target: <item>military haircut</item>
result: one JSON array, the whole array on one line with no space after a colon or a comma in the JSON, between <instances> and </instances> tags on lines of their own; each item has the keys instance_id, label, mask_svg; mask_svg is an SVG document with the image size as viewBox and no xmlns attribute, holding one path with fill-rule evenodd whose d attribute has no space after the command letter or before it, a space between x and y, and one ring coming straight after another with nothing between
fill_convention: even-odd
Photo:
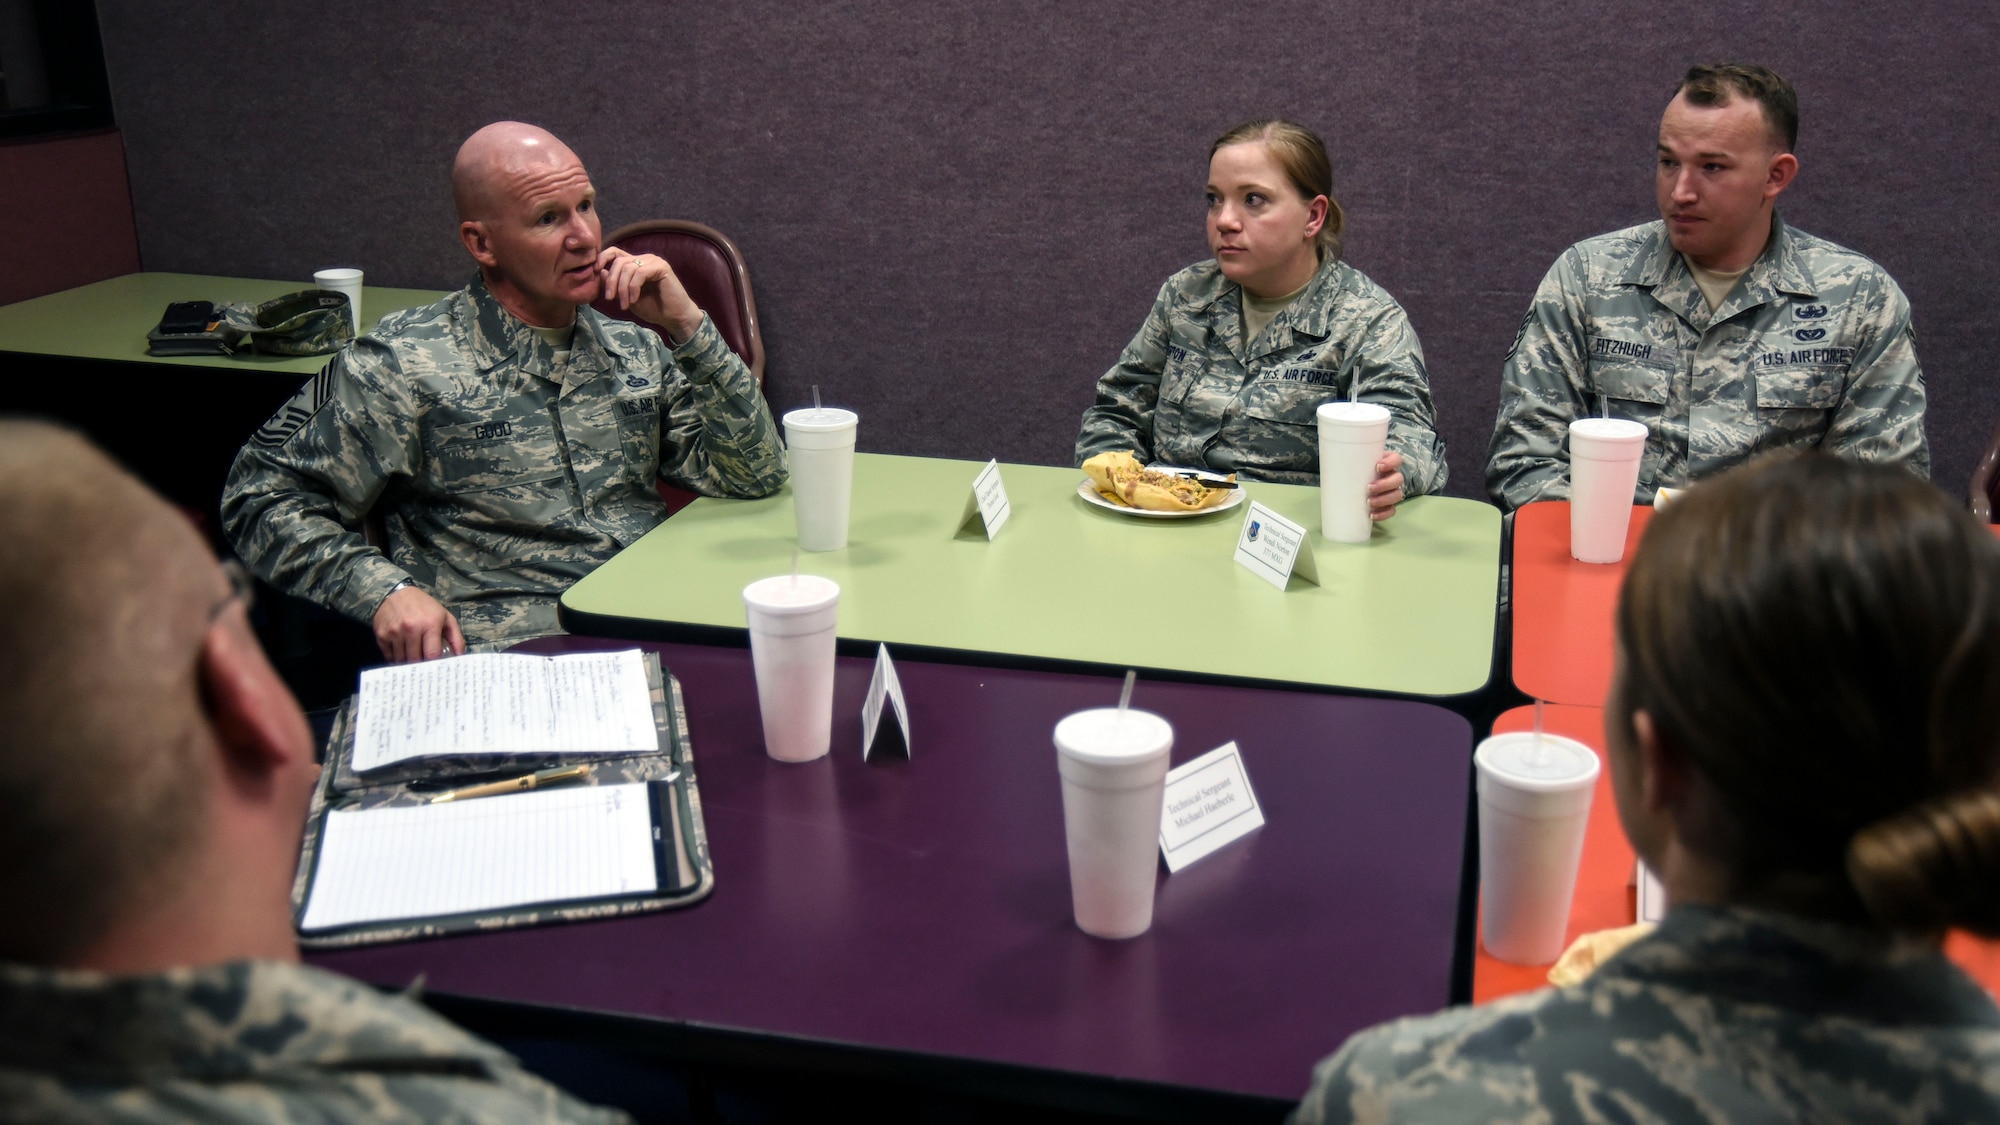
<instances>
[{"instance_id":1,"label":"military haircut","mask_svg":"<svg viewBox=\"0 0 2000 1125\"><path fill-rule=\"evenodd\" d=\"M1328 213L1315 241L1322 261L1341 256L1344 212L1335 196L1330 157L1322 140L1306 126L1281 118L1260 118L1245 122L1229 130L1213 142L1208 153L1211 160L1219 149L1241 143L1262 142L1306 202L1323 195L1328 199Z\"/></svg>"},{"instance_id":2,"label":"military haircut","mask_svg":"<svg viewBox=\"0 0 2000 1125\"><path fill-rule=\"evenodd\" d=\"M1707 815L1681 826L1684 844L1725 871L1732 898L1924 935L1955 926L2000 936L2000 793L2000 542L1937 489L1902 468L1806 452L1769 455L1699 484L1651 522L1628 573L1616 614L1622 669L1607 718L1630 729L1634 708L1650 713L1662 742L1680 750L1715 799Z\"/></svg>"},{"instance_id":3,"label":"military haircut","mask_svg":"<svg viewBox=\"0 0 2000 1125\"><path fill-rule=\"evenodd\" d=\"M209 763L203 758L199 660L212 591L222 584L213 562L192 525L76 434L46 424L0 419L0 622L0 903L0 960L59 965L83 954L122 913L170 897L205 822Z\"/></svg>"},{"instance_id":4,"label":"military haircut","mask_svg":"<svg viewBox=\"0 0 2000 1125\"><path fill-rule=\"evenodd\" d=\"M1796 146L1798 127L1798 108L1796 91L1788 81L1770 69L1756 64L1719 63L1697 65L1690 68L1676 88L1675 95L1684 94L1690 104L1705 107L1717 107L1729 104L1737 95L1759 102L1774 141L1782 141L1779 151L1792 152Z\"/></svg>"}]
</instances>

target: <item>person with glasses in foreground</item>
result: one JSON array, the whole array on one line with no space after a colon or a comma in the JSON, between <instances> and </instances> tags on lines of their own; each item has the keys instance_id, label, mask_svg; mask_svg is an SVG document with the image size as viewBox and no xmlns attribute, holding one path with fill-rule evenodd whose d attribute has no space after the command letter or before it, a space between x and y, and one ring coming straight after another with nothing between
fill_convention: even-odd
<instances>
[{"instance_id":1,"label":"person with glasses in foreground","mask_svg":"<svg viewBox=\"0 0 2000 1125\"><path fill-rule=\"evenodd\" d=\"M311 791L319 772L306 719L259 649L247 619L240 574L220 568L190 523L79 437L46 425L0 420L0 674L0 1020L0 1121L626 1121L624 1115L583 1105L414 1001L300 964L289 897Z\"/></svg>"},{"instance_id":2,"label":"person with glasses in foreground","mask_svg":"<svg viewBox=\"0 0 2000 1125\"><path fill-rule=\"evenodd\" d=\"M1771 455L1703 483L1651 521L1625 580L1616 620L1618 664L1604 722L1616 811L1637 853L1663 878L1673 907L1662 925L1574 984L1360 1032L1320 1067L1295 1121L2000 1122L2000 1009L1940 951L1947 929L2000 937L2000 539L1907 469L1813 453Z\"/></svg>"}]
</instances>

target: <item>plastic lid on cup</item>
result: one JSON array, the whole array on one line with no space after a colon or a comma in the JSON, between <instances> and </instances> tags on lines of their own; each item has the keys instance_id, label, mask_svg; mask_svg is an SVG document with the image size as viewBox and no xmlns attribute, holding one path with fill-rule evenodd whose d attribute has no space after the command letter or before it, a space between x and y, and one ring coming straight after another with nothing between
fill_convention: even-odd
<instances>
[{"instance_id":1,"label":"plastic lid on cup","mask_svg":"<svg viewBox=\"0 0 2000 1125\"><path fill-rule=\"evenodd\" d=\"M817 611L838 599L840 591L837 583L822 576L801 574L777 576L756 581L744 588L743 597L746 604L768 615L802 614Z\"/></svg>"},{"instance_id":2,"label":"plastic lid on cup","mask_svg":"<svg viewBox=\"0 0 2000 1125\"><path fill-rule=\"evenodd\" d=\"M1144 761L1169 752L1172 744L1172 727L1165 719L1153 713L1132 709L1123 711L1110 707L1073 713L1058 722L1054 734L1055 745L1062 754L1081 761L1105 765L1120 765Z\"/></svg>"},{"instance_id":3,"label":"plastic lid on cup","mask_svg":"<svg viewBox=\"0 0 2000 1125\"><path fill-rule=\"evenodd\" d=\"M787 412L782 418L782 423L788 430L809 433L835 432L856 427L858 423L858 416L855 412L835 407L808 407Z\"/></svg>"},{"instance_id":4,"label":"plastic lid on cup","mask_svg":"<svg viewBox=\"0 0 2000 1125\"><path fill-rule=\"evenodd\" d=\"M360 268L341 267L324 269L315 272L314 277L316 282L323 284L330 282L338 282L360 280L363 276L363 272Z\"/></svg>"},{"instance_id":5,"label":"plastic lid on cup","mask_svg":"<svg viewBox=\"0 0 2000 1125\"><path fill-rule=\"evenodd\" d=\"M1329 422L1339 425L1372 425L1388 421L1390 416L1388 409L1378 404L1354 401L1338 400L1319 404L1315 415L1321 422Z\"/></svg>"},{"instance_id":6,"label":"plastic lid on cup","mask_svg":"<svg viewBox=\"0 0 2000 1125\"><path fill-rule=\"evenodd\" d=\"M1574 419L1569 425L1571 436L1582 436L1596 441L1621 443L1645 441L1649 430L1643 423L1633 420L1596 417Z\"/></svg>"},{"instance_id":7,"label":"plastic lid on cup","mask_svg":"<svg viewBox=\"0 0 2000 1125\"><path fill-rule=\"evenodd\" d=\"M1481 743L1475 753L1475 761L1484 772L1505 780L1510 787L1537 792L1561 792L1594 784L1600 769L1599 758L1588 746L1567 737L1545 734L1538 739L1531 731L1493 736Z\"/></svg>"}]
</instances>

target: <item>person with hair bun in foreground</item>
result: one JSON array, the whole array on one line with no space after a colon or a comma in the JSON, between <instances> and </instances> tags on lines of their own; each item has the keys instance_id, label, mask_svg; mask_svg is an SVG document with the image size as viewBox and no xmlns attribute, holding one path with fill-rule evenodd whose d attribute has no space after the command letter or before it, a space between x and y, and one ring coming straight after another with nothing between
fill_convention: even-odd
<instances>
[{"instance_id":1,"label":"person with hair bun in foreground","mask_svg":"<svg viewBox=\"0 0 2000 1125\"><path fill-rule=\"evenodd\" d=\"M1619 816L1637 852L1663 878L1673 906L1664 923L1577 984L1363 1031L1319 1067L1295 1121L2000 1122L2000 1008L1940 951L1948 928L2000 937L2000 541L1909 470L1809 453L1756 461L1706 482L1652 520L1626 578L1617 615L1618 665L1605 715L1609 765Z\"/></svg>"}]
</instances>

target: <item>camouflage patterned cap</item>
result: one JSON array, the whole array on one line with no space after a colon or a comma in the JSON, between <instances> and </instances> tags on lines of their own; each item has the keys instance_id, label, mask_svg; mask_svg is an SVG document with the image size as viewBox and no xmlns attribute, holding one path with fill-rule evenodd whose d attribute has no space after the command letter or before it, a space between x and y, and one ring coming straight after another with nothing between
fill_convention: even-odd
<instances>
[{"instance_id":1,"label":"camouflage patterned cap","mask_svg":"<svg viewBox=\"0 0 2000 1125\"><path fill-rule=\"evenodd\" d=\"M326 289L307 289L282 296L256 305L228 304L221 307L224 331L230 336L233 350L275 355L306 356L333 353L353 340L355 333L347 295Z\"/></svg>"}]
</instances>

